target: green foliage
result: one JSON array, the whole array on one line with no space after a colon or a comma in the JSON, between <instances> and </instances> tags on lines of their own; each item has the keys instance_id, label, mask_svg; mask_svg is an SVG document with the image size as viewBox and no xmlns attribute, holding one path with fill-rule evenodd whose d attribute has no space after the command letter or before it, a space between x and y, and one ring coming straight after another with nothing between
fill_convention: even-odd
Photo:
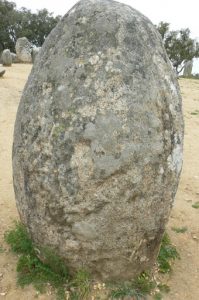
<instances>
[{"instance_id":1,"label":"green foliage","mask_svg":"<svg viewBox=\"0 0 199 300\"><path fill-rule=\"evenodd\" d=\"M187 231L187 227L185 226L181 227L172 227L171 229L177 233L185 233Z\"/></svg>"},{"instance_id":2,"label":"green foliage","mask_svg":"<svg viewBox=\"0 0 199 300\"><path fill-rule=\"evenodd\" d=\"M25 227L20 223L15 223L15 228L5 233L5 239L13 251L19 255L19 259L17 265L17 282L22 287L31 284L40 292L45 292L48 283L56 291L57 299L61 300L66 298L66 290L70 300L78 300L89 299L89 296L92 289L92 281L88 272L84 270L79 270L72 278L69 274L68 268L65 265L64 261L51 250L47 248L38 250L32 242ZM147 295L156 292L153 299L162 299L161 292L165 293L169 291L169 287L163 284L157 283L153 277L147 272L143 272L142 274L132 281L112 286L109 299L121 299L127 296L133 297L136 300L146 299ZM161 247L158 258L159 272L166 273L171 270L171 266L170 261L180 257L176 249L171 243L167 234L165 234L163 238Z\"/></svg>"},{"instance_id":3,"label":"green foliage","mask_svg":"<svg viewBox=\"0 0 199 300\"><path fill-rule=\"evenodd\" d=\"M146 272L143 272L141 275L136 278L133 282L133 287L138 290L142 291L143 294L148 294L154 289L156 285L154 281L151 278L150 274Z\"/></svg>"},{"instance_id":4,"label":"green foliage","mask_svg":"<svg viewBox=\"0 0 199 300\"><path fill-rule=\"evenodd\" d=\"M47 283L51 283L50 284L53 288L58 290L60 293L60 289L64 291L64 284L66 284L68 280L68 276L67 275L63 276L63 274L56 273L48 264L45 264L39 260L36 256L32 255L22 255L19 259L17 266L18 278L18 284L22 287L29 284L33 284L36 289L41 292L44 292L46 288Z\"/></svg>"},{"instance_id":5,"label":"green foliage","mask_svg":"<svg viewBox=\"0 0 199 300\"><path fill-rule=\"evenodd\" d=\"M7 48L12 49L13 45L12 36L12 26L10 26L10 19L14 20L11 22L13 23L16 21L14 12L16 8L16 7L15 3L7 1L4 1L0 0L0 53L3 49Z\"/></svg>"},{"instance_id":6,"label":"green foliage","mask_svg":"<svg viewBox=\"0 0 199 300\"><path fill-rule=\"evenodd\" d=\"M192 206L193 208L198 209L199 209L199 201L195 202Z\"/></svg>"},{"instance_id":7,"label":"green foliage","mask_svg":"<svg viewBox=\"0 0 199 300\"><path fill-rule=\"evenodd\" d=\"M199 57L199 46L197 42L193 39L190 38L190 31L188 28L175 31L169 31L169 23L160 22L157 28L162 37L165 48L168 55L178 75L182 70L183 70L186 62L191 60L194 58Z\"/></svg>"},{"instance_id":8,"label":"green foliage","mask_svg":"<svg viewBox=\"0 0 199 300\"><path fill-rule=\"evenodd\" d=\"M69 271L67 267L63 261L59 256L55 255L55 254L51 249L47 248L43 248L42 251L43 259L48 265L56 274L60 274L60 276L65 277L63 278L69 277Z\"/></svg>"},{"instance_id":9,"label":"green foliage","mask_svg":"<svg viewBox=\"0 0 199 300\"><path fill-rule=\"evenodd\" d=\"M168 293L170 290L169 286L165 284L160 284L162 283L158 284L158 288L161 292L166 293Z\"/></svg>"},{"instance_id":10,"label":"green foliage","mask_svg":"<svg viewBox=\"0 0 199 300\"><path fill-rule=\"evenodd\" d=\"M163 237L159 253L157 260L158 262L159 271L162 273L168 273L172 270L171 263L171 262L177 258L180 259L180 256L176 249L176 247L172 245L169 237L167 233L165 233Z\"/></svg>"},{"instance_id":11,"label":"green foliage","mask_svg":"<svg viewBox=\"0 0 199 300\"><path fill-rule=\"evenodd\" d=\"M121 299L127 296L133 297L133 299L138 300L144 299L145 295L140 291L135 289L132 285L132 283L124 283L119 286L111 291L111 296L110 294L111 299Z\"/></svg>"},{"instance_id":12,"label":"green foliage","mask_svg":"<svg viewBox=\"0 0 199 300\"><path fill-rule=\"evenodd\" d=\"M153 300L159 300L163 299L162 293L164 293L164 294L169 292L170 290L169 286L165 284L158 284L156 289L160 291L158 292L156 292L153 298L155 299Z\"/></svg>"},{"instance_id":13,"label":"green foliage","mask_svg":"<svg viewBox=\"0 0 199 300\"><path fill-rule=\"evenodd\" d=\"M37 249L35 249L26 229L21 223L16 223L15 228L11 230L5 234L5 238L6 242L10 245L12 251L20 255L17 265L17 271L18 275L17 282L22 288L26 285L32 284L37 290L41 292L45 291L48 282L57 292L58 298L61 300L61 295L65 295L64 287L67 285L70 278L68 271L60 257L56 256L51 250L47 249L43 249L42 253L45 257L46 263L42 262L37 256Z\"/></svg>"},{"instance_id":14,"label":"green foliage","mask_svg":"<svg viewBox=\"0 0 199 300\"><path fill-rule=\"evenodd\" d=\"M134 297L134 299L138 300L145 299L146 295L150 294L154 289L157 285L155 281L152 279L150 274L146 272L142 272L137 278L130 282L127 282L118 286L117 288L112 290L111 293L111 298L114 299L122 298L126 296Z\"/></svg>"},{"instance_id":15,"label":"green foliage","mask_svg":"<svg viewBox=\"0 0 199 300\"><path fill-rule=\"evenodd\" d=\"M158 300L162 298L162 293L168 293L170 290L166 284L158 283L152 277L148 272L144 272L133 281L124 283L112 289L111 294L111 299L122 299L126 296L130 296L137 300L146 299L146 296L155 292L153 291L158 291L154 295L154 299ZM158 257L157 259L158 263L158 268L160 273L169 273L171 270L171 262L175 259L180 257L176 249L172 244L167 233L165 233L163 237Z\"/></svg>"},{"instance_id":16,"label":"green foliage","mask_svg":"<svg viewBox=\"0 0 199 300\"><path fill-rule=\"evenodd\" d=\"M199 110L196 110L190 113L192 115L198 115L199 114Z\"/></svg>"},{"instance_id":17,"label":"green foliage","mask_svg":"<svg viewBox=\"0 0 199 300\"><path fill-rule=\"evenodd\" d=\"M162 299L162 294L158 292L158 294L157 292L154 296L154 300L162 300L163 298Z\"/></svg>"},{"instance_id":18,"label":"green foliage","mask_svg":"<svg viewBox=\"0 0 199 300\"><path fill-rule=\"evenodd\" d=\"M34 254L34 251L32 242L28 235L28 233L24 226L21 223L17 222L15 224L15 228L12 230L5 233L5 240L10 246L12 251L19 254L25 254L29 255L30 254Z\"/></svg>"},{"instance_id":19,"label":"green foliage","mask_svg":"<svg viewBox=\"0 0 199 300\"><path fill-rule=\"evenodd\" d=\"M83 270L79 270L75 275L71 283L72 286L76 288L75 292L73 292L71 298L75 300L76 299L83 299L88 296L89 293L91 289L91 280L90 275L87 271Z\"/></svg>"},{"instance_id":20,"label":"green foliage","mask_svg":"<svg viewBox=\"0 0 199 300\"><path fill-rule=\"evenodd\" d=\"M158 30L163 40L165 39L167 34L168 34L169 30L169 25L171 24L164 22L160 22L157 27Z\"/></svg>"},{"instance_id":21,"label":"green foliage","mask_svg":"<svg viewBox=\"0 0 199 300\"><path fill-rule=\"evenodd\" d=\"M60 20L60 16L55 17L45 9L40 10L35 13L33 13L29 10L24 7L18 10L15 3L8 1L4 0L0 0L0 53L3 49L8 48L12 51L14 51L17 38L23 37L27 37L31 43L37 46L41 46L47 36L50 32L56 25L59 20Z\"/></svg>"}]
</instances>

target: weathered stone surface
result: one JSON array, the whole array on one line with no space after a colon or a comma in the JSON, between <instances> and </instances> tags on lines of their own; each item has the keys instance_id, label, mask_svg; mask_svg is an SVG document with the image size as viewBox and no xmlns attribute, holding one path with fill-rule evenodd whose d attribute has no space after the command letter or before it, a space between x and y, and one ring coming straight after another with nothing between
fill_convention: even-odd
<instances>
[{"instance_id":1,"label":"weathered stone surface","mask_svg":"<svg viewBox=\"0 0 199 300\"><path fill-rule=\"evenodd\" d=\"M33 64L35 60L41 48L42 47L34 47L32 50L31 54L32 60Z\"/></svg>"},{"instance_id":2,"label":"weathered stone surface","mask_svg":"<svg viewBox=\"0 0 199 300\"><path fill-rule=\"evenodd\" d=\"M183 77L184 76L188 77L192 75L193 61L191 61L193 60L186 62L183 73Z\"/></svg>"},{"instance_id":3,"label":"weathered stone surface","mask_svg":"<svg viewBox=\"0 0 199 300\"><path fill-rule=\"evenodd\" d=\"M32 49L32 45L25 36L21 38L17 39L16 46L16 52L18 60L23 63L30 63L32 62L31 53Z\"/></svg>"},{"instance_id":4,"label":"weathered stone surface","mask_svg":"<svg viewBox=\"0 0 199 300\"><path fill-rule=\"evenodd\" d=\"M12 64L12 58L11 53L9 49L5 49L4 51L3 49L2 56L2 64L5 66L11 66Z\"/></svg>"},{"instance_id":5,"label":"weathered stone surface","mask_svg":"<svg viewBox=\"0 0 199 300\"><path fill-rule=\"evenodd\" d=\"M106 279L118 279L122 280L131 278L154 263L177 188L182 162L183 125L180 94L176 77L162 45L161 37L149 20L131 7L110 0L93 1L85 0L79 2L59 23L46 40L35 63L23 93L18 112L15 127L13 157L14 185L18 210L22 221L27 225L33 239L39 247L44 246L52 247L63 257L73 272L85 266L94 276Z\"/></svg>"},{"instance_id":6,"label":"weathered stone surface","mask_svg":"<svg viewBox=\"0 0 199 300\"><path fill-rule=\"evenodd\" d=\"M12 52L11 51L12 63L19 63L20 62L19 59L18 59L16 54Z\"/></svg>"},{"instance_id":7,"label":"weathered stone surface","mask_svg":"<svg viewBox=\"0 0 199 300\"><path fill-rule=\"evenodd\" d=\"M1 77L5 74L6 70L0 67L0 77Z\"/></svg>"}]
</instances>

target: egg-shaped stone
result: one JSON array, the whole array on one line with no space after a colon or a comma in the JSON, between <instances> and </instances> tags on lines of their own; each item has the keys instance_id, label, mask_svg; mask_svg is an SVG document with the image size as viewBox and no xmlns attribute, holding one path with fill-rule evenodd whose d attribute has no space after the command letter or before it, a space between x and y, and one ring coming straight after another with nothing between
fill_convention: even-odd
<instances>
[{"instance_id":1,"label":"egg-shaped stone","mask_svg":"<svg viewBox=\"0 0 199 300\"><path fill-rule=\"evenodd\" d=\"M63 258L72 272L85 268L96 278L107 280L123 280L130 279L154 264L169 215L177 188L182 164L183 124L181 98L176 77L162 43L161 37L152 23L144 16L129 6L110 0L82 0L75 5L63 18L47 38L38 55L22 95L16 119L13 152L13 165L14 185L17 205L21 220L26 225L33 240L38 247L50 247Z\"/></svg>"}]
</instances>

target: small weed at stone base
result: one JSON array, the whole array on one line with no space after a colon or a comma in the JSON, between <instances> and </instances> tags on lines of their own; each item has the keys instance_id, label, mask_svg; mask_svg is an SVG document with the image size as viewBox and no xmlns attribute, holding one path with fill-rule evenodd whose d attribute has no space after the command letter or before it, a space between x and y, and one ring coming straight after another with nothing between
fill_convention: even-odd
<instances>
[{"instance_id":1,"label":"small weed at stone base","mask_svg":"<svg viewBox=\"0 0 199 300\"><path fill-rule=\"evenodd\" d=\"M196 110L190 113L192 115L199 115L199 110Z\"/></svg>"},{"instance_id":2,"label":"small weed at stone base","mask_svg":"<svg viewBox=\"0 0 199 300\"><path fill-rule=\"evenodd\" d=\"M195 202L192 206L193 208L198 209L199 209L199 201Z\"/></svg>"},{"instance_id":3,"label":"small weed at stone base","mask_svg":"<svg viewBox=\"0 0 199 300\"><path fill-rule=\"evenodd\" d=\"M112 290L111 295L111 299L122 299L126 296L129 296L136 300L146 299L146 296L150 294L155 298L153 299L158 300L162 299L162 293L168 293L170 289L167 285L161 283L157 283L157 282L148 272L144 272L131 282L125 283ZM157 260L158 268L159 273L168 273L172 270L171 266L171 262L177 258L180 258L179 254L174 246L173 246L167 233L165 233L163 237L159 253Z\"/></svg>"},{"instance_id":4,"label":"small weed at stone base","mask_svg":"<svg viewBox=\"0 0 199 300\"><path fill-rule=\"evenodd\" d=\"M49 285L55 290L57 299L61 300L65 299L70 300L82 300L91 299L90 296L93 290L93 284L88 272L84 270L80 270L72 277L69 273L68 269L62 259L54 254L50 249L37 249L30 239L27 231L21 223L16 223L15 228L5 233L5 241L10 245L12 251L19 255L19 259L17 265L17 282L22 287L31 284L40 292L44 292ZM117 284L110 286L107 292L109 295L107 299L122 299L126 296L132 297L132 299L137 300L146 299L147 295L153 295L156 300L162 299L162 294L170 291L168 286L157 282L154 276L147 272L144 272L134 280L121 284ZM165 234L163 238L158 258L158 268L161 273L168 273L171 269L171 261L180 257L176 249L172 244L167 234Z\"/></svg>"},{"instance_id":5,"label":"small weed at stone base","mask_svg":"<svg viewBox=\"0 0 199 300\"><path fill-rule=\"evenodd\" d=\"M110 296L110 299L122 299L127 296L132 297L132 299L137 300L143 300L147 299L147 295L152 295L155 300L163 299L162 298L162 293L168 293L170 290L168 286L164 284L158 283L148 272L144 272L134 280L133 281L124 283L112 289Z\"/></svg>"},{"instance_id":6,"label":"small weed at stone base","mask_svg":"<svg viewBox=\"0 0 199 300\"><path fill-rule=\"evenodd\" d=\"M162 300L163 299L162 294L158 292L158 294L157 292L154 296L154 300Z\"/></svg>"},{"instance_id":7,"label":"small weed at stone base","mask_svg":"<svg viewBox=\"0 0 199 300\"><path fill-rule=\"evenodd\" d=\"M112 289L111 293L110 295L111 299L122 299L127 296L131 297L136 300L141 300L146 299L147 295L152 294L155 289L159 291L160 291L160 287L151 275L147 272L144 272L131 282L127 282L118 286L117 288ZM164 291L161 292L166 292L166 288ZM155 297L156 293L154 296Z\"/></svg>"},{"instance_id":8,"label":"small weed at stone base","mask_svg":"<svg viewBox=\"0 0 199 300\"><path fill-rule=\"evenodd\" d=\"M174 232L179 233L184 233L189 229L185 226L183 227L173 227L171 228Z\"/></svg>"},{"instance_id":9,"label":"small weed at stone base","mask_svg":"<svg viewBox=\"0 0 199 300\"><path fill-rule=\"evenodd\" d=\"M90 286L90 280L89 276L86 272L81 270L72 278L69 274L68 270L61 258L55 255L51 250L47 249L43 249L42 254L44 255L46 262L41 261L37 256L38 250L34 246L24 226L20 223L16 223L15 228L5 233L5 238L6 242L10 245L12 251L19 254L19 259L17 265L17 282L19 286L23 287L27 285L32 284L40 293L45 292L46 288L49 284L55 290L57 295L57 299L66 299L66 296L68 289L72 290L70 298L67 299L75 300L83 300L88 293Z\"/></svg>"},{"instance_id":10,"label":"small weed at stone base","mask_svg":"<svg viewBox=\"0 0 199 300\"><path fill-rule=\"evenodd\" d=\"M170 290L169 286L165 284L160 283L159 285L158 283L158 288L161 292L166 293L168 293Z\"/></svg>"},{"instance_id":11,"label":"small weed at stone base","mask_svg":"<svg viewBox=\"0 0 199 300\"><path fill-rule=\"evenodd\" d=\"M127 296L132 297L134 298L132 299L139 300L144 299L145 295L140 291L134 288L131 282L127 283L124 283L120 285L113 288L110 294L110 299L122 299Z\"/></svg>"},{"instance_id":12,"label":"small weed at stone base","mask_svg":"<svg viewBox=\"0 0 199 300\"><path fill-rule=\"evenodd\" d=\"M165 233L163 237L159 253L157 260L158 264L159 272L162 273L168 273L172 270L171 263L172 261L176 259L180 259L180 256L178 252L177 251L175 246L173 246L167 233Z\"/></svg>"},{"instance_id":13,"label":"small weed at stone base","mask_svg":"<svg viewBox=\"0 0 199 300\"><path fill-rule=\"evenodd\" d=\"M67 269L64 264L59 257L52 255L52 252L49 252L47 258L49 258L48 263L43 263L37 256L36 251L30 238L24 226L20 223L16 223L14 229L6 232L5 237L6 242L10 245L12 251L19 254L19 259L17 265L17 282L19 286L23 287L26 285L32 284L38 291L43 292L46 290L47 284L49 284L56 290L58 299L65 299L65 291L64 289L68 282L69 278L69 274ZM51 267L52 263L54 268Z\"/></svg>"},{"instance_id":14,"label":"small weed at stone base","mask_svg":"<svg viewBox=\"0 0 199 300\"><path fill-rule=\"evenodd\" d=\"M17 222L15 222L15 227L11 230L5 233L5 240L10 246L12 251L18 254L26 254L30 255L35 253L32 242L29 237L27 232L25 228L21 223Z\"/></svg>"},{"instance_id":15,"label":"small weed at stone base","mask_svg":"<svg viewBox=\"0 0 199 300\"><path fill-rule=\"evenodd\" d=\"M71 283L72 289L75 288L75 290L73 293L72 291L71 300L80 299L85 299L85 297L87 297L91 289L91 279L89 273L84 270L80 270L75 274L73 279Z\"/></svg>"}]
</instances>

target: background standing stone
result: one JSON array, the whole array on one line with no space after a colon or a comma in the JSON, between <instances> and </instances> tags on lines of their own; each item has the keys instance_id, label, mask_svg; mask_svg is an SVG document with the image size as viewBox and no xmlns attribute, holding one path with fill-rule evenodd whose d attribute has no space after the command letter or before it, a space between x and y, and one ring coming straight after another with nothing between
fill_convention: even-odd
<instances>
[{"instance_id":1,"label":"background standing stone","mask_svg":"<svg viewBox=\"0 0 199 300\"><path fill-rule=\"evenodd\" d=\"M26 224L33 239L39 248L50 247L63 257L72 272L84 267L90 271L94 277L111 280L121 280L130 279L152 265L155 260L177 188L182 164L183 125L180 95L177 80L162 44L161 37L149 20L131 7L110 0L94 1L85 0L77 3L54 29L46 40L34 65L21 100L15 126L13 157L14 184L18 209L22 221Z\"/></svg>"},{"instance_id":2,"label":"background standing stone","mask_svg":"<svg viewBox=\"0 0 199 300\"><path fill-rule=\"evenodd\" d=\"M11 66L12 64L12 58L11 53L9 49L5 49L4 51L3 49L2 56L2 64L5 66Z\"/></svg>"},{"instance_id":3,"label":"background standing stone","mask_svg":"<svg viewBox=\"0 0 199 300\"><path fill-rule=\"evenodd\" d=\"M189 61L185 63L184 72L183 71L183 76L188 77L190 77L192 75L193 61Z\"/></svg>"},{"instance_id":4,"label":"background standing stone","mask_svg":"<svg viewBox=\"0 0 199 300\"><path fill-rule=\"evenodd\" d=\"M20 62L26 63L30 63L32 62L31 53L32 49L32 45L25 36L21 38L17 39L16 46L16 51L17 57Z\"/></svg>"}]
</instances>

